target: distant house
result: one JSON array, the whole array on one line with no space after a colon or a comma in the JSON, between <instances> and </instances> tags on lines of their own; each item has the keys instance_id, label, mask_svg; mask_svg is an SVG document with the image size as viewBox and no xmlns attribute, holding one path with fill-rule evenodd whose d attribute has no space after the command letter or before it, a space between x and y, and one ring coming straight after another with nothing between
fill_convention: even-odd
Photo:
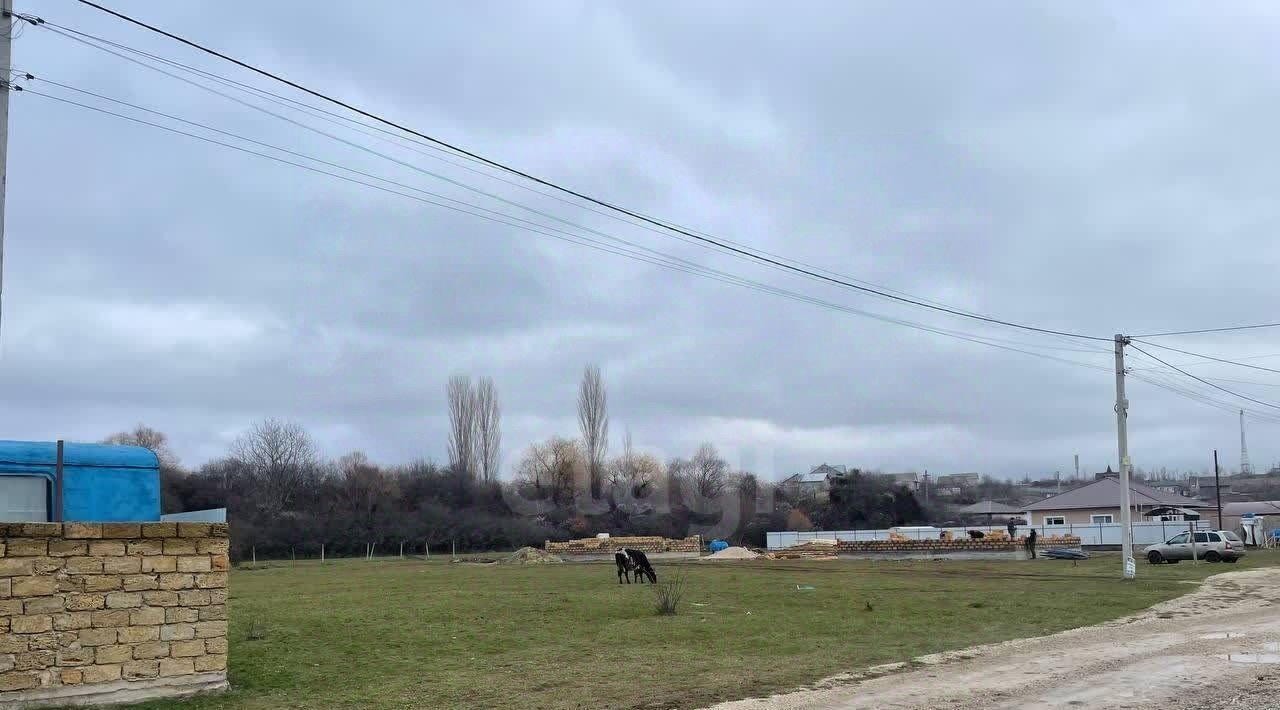
<instances>
[{"instance_id":1,"label":"distant house","mask_svg":"<svg viewBox=\"0 0 1280 710\"><path fill-rule=\"evenodd\" d=\"M847 474L847 468L842 465L830 465L825 463L812 469L808 472L795 474L780 481L779 487L795 496L814 496L821 497L826 495L830 488L830 478Z\"/></svg>"},{"instance_id":2,"label":"distant house","mask_svg":"<svg viewBox=\"0 0 1280 710\"><path fill-rule=\"evenodd\" d=\"M1224 502L1222 510L1223 517L1222 522L1222 528L1239 532L1241 528L1241 518L1246 515L1259 516L1270 519L1264 527L1269 530L1277 527L1274 521L1280 519L1280 501L1270 501ZM1204 512L1205 517L1216 522L1216 509L1212 506Z\"/></svg>"},{"instance_id":3,"label":"distant house","mask_svg":"<svg viewBox=\"0 0 1280 710\"><path fill-rule=\"evenodd\" d=\"M1028 523L1032 525L1051 525L1105 523L1118 523L1120 519L1121 486L1118 477L1107 476L1085 486L1023 506L1028 516ZM1142 511L1162 506L1173 506L1193 509L1207 507L1203 501L1178 495L1165 493L1140 483L1130 483L1130 501L1136 508L1134 520L1139 522Z\"/></svg>"},{"instance_id":4,"label":"distant house","mask_svg":"<svg viewBox=\"0 0 1280 710\"><path fill-rule=\"evenodd\" d=\"M933 489L934 494L944 497L949 497L961 495L981 482L981 475L977 473L944 474L937 477Z\"/></svg>"},{"instance_id":5,"label":"distant house","mask_svg":"<svg viewBox=\"0 0 1280 710\"><path fill-rule=\"evenodd\" d=\"M983 500L971 505L966 506L953 510L957 514L968 517L986 516L988 523L997 517L1004 519L1020 517L1021 513L1019 509L992 500Z\"/></svg>"},{"instance_id":6,"label":"distant house","mask_svg":"<svg viewBox=\"0 0 1280 710\"><path fill-rule=\"evenodd\" d=\"M1152 484L1153 488L1163 493L1190 497L1191 489L1189 485L1180 482L1166 481L1160 481Z\"/></svg>"},{"instance_id":7,"label":"distant house","mask_svg":"<svg viewBox=\"0 0 1280 710\"><path fill-rule=\"evenodd\" d=\"M914 472L898 473L875 474L883 479L886 479L895 485L900 485L904 486L913 492L919 489L920 483L918 474Z\"/></svg>"},{"instance_id":8,"label":"distant house","mask_svg":"<svg viewBox=\"0 0 1280 710\"><path fill-rule=\"evenodd\" d=\"M1232 495L1232 486L1230 480L1221 480L1221 486L1213 476L1198 476L1192 479L1192 483L1195 495L1199 498L1206 501L1214 501L1220 492L1225 498Z\"/></svg>"},{"instance_id":9,"label":"distant house","mask_svg":"<svg viewBox=\"0 0 1280 710\"><path fill-rule=\"evenodd\" d=\"M1102 480L1106 478L1114 478L1118 479L1119 473L1112 470L1108 464L1106 471L1097 473L1095 475L1095 480Z\"/></svg>"}]
</instances>

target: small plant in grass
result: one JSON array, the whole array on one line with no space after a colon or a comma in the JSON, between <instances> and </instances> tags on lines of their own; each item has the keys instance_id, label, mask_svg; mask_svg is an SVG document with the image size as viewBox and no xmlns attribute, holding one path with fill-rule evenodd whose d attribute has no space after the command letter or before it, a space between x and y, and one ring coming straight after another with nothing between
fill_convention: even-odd
<instances>
[{"instance_id":1,"label":"small plant in grass","mask_svg":"<svg viewBox=\"0 0 1280 710\"><path fill-rule=\"evenodd\" d=\"M256 641L265 639L266 635L266 628L259 619L256 612L250 612L248 616L246 634L247 641Z\"/></svg>"},{"instance_id":2,"label":"small plant in grass","mask_svg":"<svg viewBox=\"0 0 1280 710\"><path fill-rule=\"evenodd\" d=\"M685 590L685 580L682 574L677 573L653 586L656 598L655 610L658 615L676 615Z\"/></svg>"}]
</instances>

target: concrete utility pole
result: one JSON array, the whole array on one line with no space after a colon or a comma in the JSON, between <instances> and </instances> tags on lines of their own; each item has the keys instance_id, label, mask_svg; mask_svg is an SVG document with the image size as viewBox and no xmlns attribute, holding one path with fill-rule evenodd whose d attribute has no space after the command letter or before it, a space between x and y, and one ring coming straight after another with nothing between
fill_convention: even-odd
<instances>
[{"instance_id":1,"label":"concrete utility pole","mask_svg":"<svg viewBox=\"0 0 1280 710\"><path fill-rule=\"evenodd\" d=\"M1131 519L1130 478L1130 460L1127 437L1127 417L1128 403L1125 393L1124 347L1129 343L1128 337L1117 333L1114 337L1115 346L1116 392L1117 437L1121 492L1121 504L1122 574L1124 579L1133 579L1136 574L1136 564L1133 558Z\"/></svg>"},{"instance_id":2,"label":"concrete utility pole","mask_svg":"<svg viewBox=\"0 0 1280 710\"><path fill-rule=\"evenodd\" d=\"M1215 448L1214 454L1215 489L1217 504L1217 515L1218 529L1223 530L1222 513L1222 508L1221 491L1219 471L1218 452Z\"/></svg>"},{"instance_id":3,"label":"concrete utility pole","mask_svg":"<svg viewBox=\"0 0 1280 710\"><path fill-rule=\"evenodd\" d=\"M3 262L5 199L7 176L7 143L11 65L12 35L14 27L12 8L12 0L0 0L0 56L0 81L3 85L0 89L0 314L3 306Z\"/></svg>"}]
</instances>

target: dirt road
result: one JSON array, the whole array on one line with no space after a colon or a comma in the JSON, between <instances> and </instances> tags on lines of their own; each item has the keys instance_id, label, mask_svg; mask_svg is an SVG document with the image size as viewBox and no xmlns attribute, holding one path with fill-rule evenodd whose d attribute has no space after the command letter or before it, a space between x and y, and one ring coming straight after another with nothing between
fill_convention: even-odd
<instances>
[{"instance_id":1,"label":"dirt road","mask_svg":"<svg viewBox=\"0 0 1280 710\"><path fill-rule=\"evenodd\" d=\"M778 709L875 710L918 708L953 710L1047 708L1108 708L1176 710L1242 708L1280 708L1280 568L1221 574L1210 578L1194 593L1156 606L1140 614L1104 624L1033 639L1026 639L914 659L911 664L900 664L829 679L812 688L767 698L719 704L713 710L774 710Z\"/></svg>"}]
</instances>

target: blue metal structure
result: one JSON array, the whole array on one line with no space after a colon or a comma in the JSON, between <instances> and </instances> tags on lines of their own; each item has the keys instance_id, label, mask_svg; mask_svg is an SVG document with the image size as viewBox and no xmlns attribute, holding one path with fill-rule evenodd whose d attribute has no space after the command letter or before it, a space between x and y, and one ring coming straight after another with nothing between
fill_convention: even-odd
<instances>
[{"instance_id":1,"label":"blue metal structure","mask_svg":"<svg viewBox=\"0 0 1280 710\"><path fill-rule=\"evenodd\" d=\"M142 447L68 442L64 445L63 464L63 521L91 522L159 521L161 508L160 499L159 462L154 452ZM57 444L53 442L0 441L0 477L23 476L45 478L48 482L48 520L56 520L55 500L57 465Z\"/></svg>"}]
</instances>

